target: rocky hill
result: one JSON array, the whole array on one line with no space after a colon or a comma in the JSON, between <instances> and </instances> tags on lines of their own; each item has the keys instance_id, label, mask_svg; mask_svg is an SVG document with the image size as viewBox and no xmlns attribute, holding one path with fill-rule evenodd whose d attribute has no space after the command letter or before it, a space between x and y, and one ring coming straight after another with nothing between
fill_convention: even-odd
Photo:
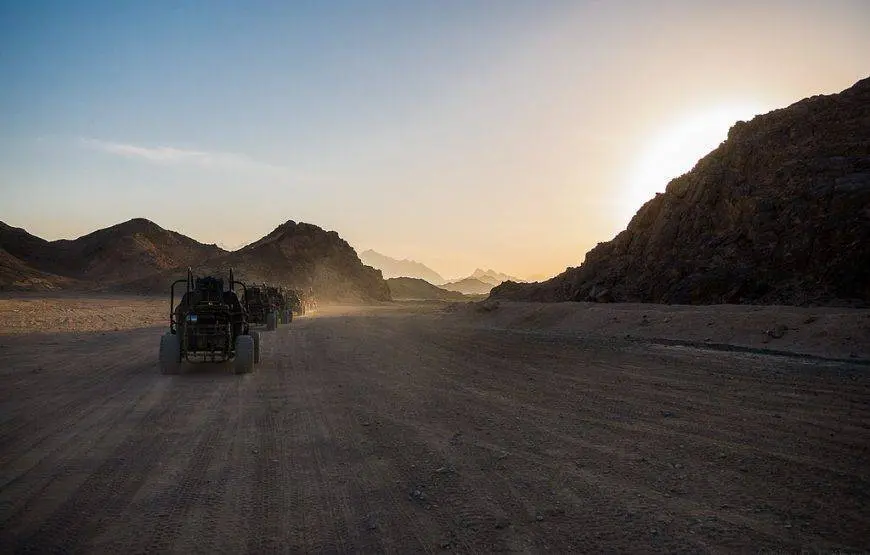
<instances>
[{"instance_id":1,"label":"rocky hill","mask_svg":"<svg viewBox=\"0 0 870 555\"><path fill-rule=\"evenodd\" d=\"M318 300L342 302L365 302L390 300L390 293L380 270L364 265L353 248L334 231L326 231L315 225L288 221L260 240L212 262L222 267L234 267L243 280L264 281L312 291Z\"/></svg>"},{"instance_id":2,"label":"rocky hill","mask_svg":"<svg viewBox=\"0 0 870 555\"><path fill-rule=\"evenodd\" d=\"M389 290L379 271L363 265L352 248L332 230L328 232L314 225L289 221L258 241L234 252L227 252L213 245L205 245L178 233L166 230L147 220L136 219L71 240L46 241L22 230L0 223L0 290L65 289L82 289L164 294L173 280L185 277L188 265L198 273L216 273L227 275L231 266L240 280L276 283L312 292L320 301L363 302L390 300Z\"/></svg>"},{"instance_id":3,"label":"rocky hill","mask_svg":"<svg viewBox=\"0 0 870 555\"><path fill-rule=\"evenodd\" d=\"M213 245L205 245L173 231L166 230L146 219L134 219L89 234L74 240L45 241L19 228L13 228L0 222L0 247L19 262L19 271L25 271L21 265L41 274L49 281L57 281L52 275L61 277L68 287L74 280L102 284L122 281L186 264L196 264L226 252ZM10 280L4 279L2 283L8 285Z\"/></svg>"},{"instance_id":4,"label":"rocky hill","mask_svg":"<svg viewBox=\"0 0 870 555\"><path fill-rule=\"evenodd\" d=\"M371 266L382 271L384 278L390 278L403 277L418 278L426 281L432 284L439 285L445 282L444 278L439 274L424 264L413 260L398 260L369 249L360 253L359 257L364 264Z\"/></svg>"},{"instance_id":5,"label":"rocky hill","mask_svg":"<svg viewBox=\"0 0 870 555\"><path fill-rule=\"evenodd\" d=\"M399 277L397 278L390 278L386 280L393 300L431 300L454 301L461 301L470 299L465 295L458 292L445 290L419 278Z\"/></svg>"},{"instance_id":6,"label":"rocky hill","mask_svg":"<svg viewBox=\"0 0 870 555\"><path fill-rule=\"evenodd\" d=\"M706 304L727 303L870 305L870 77L839 94L812 97L732 127L725 142L697 163L692 171L671 181L665 190L643 206L622 233L590 250L581 266L567 270L549 281L526 285L508 282L492 291L494 298L544 301L581 300Z\"/></svg>"},{"instance_id":7,"label":"rocky hill","mask_svg":"<svg viewBox=\"0 0 870 555\"><path fill-rule=\"evenodd\" d=\"M37 270L0 248L0 291L55 290L71 286L75 281L63 277Z\"/></svg>"}]
</instances>

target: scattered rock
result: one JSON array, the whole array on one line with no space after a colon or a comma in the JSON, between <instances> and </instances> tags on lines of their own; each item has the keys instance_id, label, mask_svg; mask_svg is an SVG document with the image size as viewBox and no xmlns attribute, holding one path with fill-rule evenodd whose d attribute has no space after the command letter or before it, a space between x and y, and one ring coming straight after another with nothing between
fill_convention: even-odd
<instances>
[{"instance_id":1,"label":"scattered rock","mask_svg":"<svg viewBox=\"0 0 870 555\"><path fill-rule=\"evenodd\" d=\"M369 517L366 522L366 526L367 530L372 531L377 529L378 527L377 520L373 517Z\"/></svg>"},{"instance_id":2,"label":"scattered rock","mask_svg":"<svg viewBox=\"0 0 870 555\"><path fill-rule=\"evenodd\" d=\"M774 328L766 330L765 333L768 336L775 339L779 339L783 337L789 328L783 324L779 324Z\"/></svg>"},{"instance_id":3,"label":"scattered rock","mask_svg":"<svg viewBox=\"0 0 870 555\"><path fill-rule=\"evenodd\" d=\"M408 495L412 500L419 501L425 501L427 498L426 494L422 491L423 490L419 488L414 490Z\"/></svg>"}]
</instances>

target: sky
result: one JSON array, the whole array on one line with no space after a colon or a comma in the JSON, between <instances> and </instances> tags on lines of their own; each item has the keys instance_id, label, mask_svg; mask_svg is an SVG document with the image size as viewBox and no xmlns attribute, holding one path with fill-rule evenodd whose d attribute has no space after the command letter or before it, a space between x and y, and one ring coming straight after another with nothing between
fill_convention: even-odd
<instances>
[{"instance_id":1,"label":"sky","mask_svg":"<svg viewBox=\"0 0 870 555\"><path fill-rule=\"evenodd\" d=\"M72 238L139 216L203 242L235 247L254 241L287 220L306 221L337 232L359 251L371 248L389 256L419 260L447 277L460 277L482 267L537 280L580 264L589 249L619 233L642 204L723 141L731 124L814 95L839 92L870 73L870 3L865 0L732 0L725 2L698 0L444 0L250 1L0 0L0 220L47 239Z\"/></svg>"}]
</instances>

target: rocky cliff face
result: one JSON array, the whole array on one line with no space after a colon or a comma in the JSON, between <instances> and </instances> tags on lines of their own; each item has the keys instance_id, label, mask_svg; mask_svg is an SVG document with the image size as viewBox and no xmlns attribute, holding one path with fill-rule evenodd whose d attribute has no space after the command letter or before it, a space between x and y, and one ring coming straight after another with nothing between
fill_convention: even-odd
<instances>
[{"instance_id":1,"label":"rocky cliff face","mask_svg":"<svg viewBox=\"0 0 870 555\"><path fill-rule=\"evenodd\" d=\"M590 250L583 264L545 282L525 285L508 282L493 290L492 297L536 301L586 300L708 304L729 303L870 305L870 79L865 79L840 94L813 97L732 127L724 144L699 161L692 171L670 182L666 190L645 204L619 236Z\"/></svg>"}]
</instances>

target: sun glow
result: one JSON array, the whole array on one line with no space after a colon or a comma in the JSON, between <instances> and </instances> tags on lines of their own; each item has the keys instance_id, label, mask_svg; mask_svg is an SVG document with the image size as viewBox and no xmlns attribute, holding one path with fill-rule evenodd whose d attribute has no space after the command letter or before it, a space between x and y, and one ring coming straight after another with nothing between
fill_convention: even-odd
<instances>
[{"instance_id":1,"label":"sun glow","mask_svg":"<svg viewBox=\"0 0 870 555\"><path fill-rule=\"evenodd\" d=\"M748 120L765 110L761 105L746 103L720 106L681 118L674 124L652 138L634 166L626 184L623 205L626 211L626 223L642 205L656 194L664 191L669 181L691 170L698 160L717 147L726 139L729 128L740 120Z\"/></svg>"}]
</instances>

